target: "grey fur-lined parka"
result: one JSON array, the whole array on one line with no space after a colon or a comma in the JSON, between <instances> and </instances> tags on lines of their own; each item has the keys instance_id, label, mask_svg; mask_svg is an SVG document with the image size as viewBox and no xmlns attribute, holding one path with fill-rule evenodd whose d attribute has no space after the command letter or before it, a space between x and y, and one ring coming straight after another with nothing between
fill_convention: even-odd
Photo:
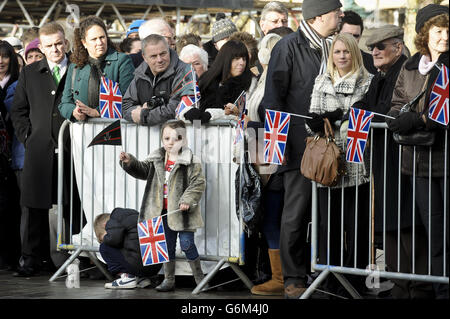
<instances>
[{"instance_id":1,"label":"grey fur-lined parka","mask_svg":"<svg viewBox=\"0 0 450 319\"><path fill-rule=\"evenodd\" d=\"M204 226L203 220L201 215L199 202L206 187L206 182L200 161L192 152L189 148L183 147L181 152L170 174L168 181L168 212L179 209L179 204L184 203L189 204L190 208L189 211L182 211L167 215L168 225L171 230L176 231L191 231ZM131 159L128 164L120 163L124 170L133 177L147 181L141 206L139 220L147 220L161 215L163 207L163 191L165 179L165 149L162 147L149 154L148 158L143 161L140 161L130 154Z\"/></svg>"}]
</instances>

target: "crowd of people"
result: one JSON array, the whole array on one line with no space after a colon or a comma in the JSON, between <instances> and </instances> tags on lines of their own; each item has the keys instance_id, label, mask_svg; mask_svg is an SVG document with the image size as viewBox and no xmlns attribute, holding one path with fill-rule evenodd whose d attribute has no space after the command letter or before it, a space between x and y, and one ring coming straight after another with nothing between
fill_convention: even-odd
<instances>
[{"instance_id":1,"label":"crowd of people","mask_svg":"<svg viewBox=\"0 0 450 319\"><path fill-rule=\"evenodd\" d=\"M53 22L26 31L21 40L10 38L0 41L1 166L0 205L0 267L15 271L14 276L35 276L51 265L59 267L68 256L56 252L52 219L49 210L57 203L57 152L65 152L64 171L70 170L70 137L66 133L64 149L58 149L58 131L65 119L75 122L100 116L99 97L100 83L104 77L118 83L123 96L122 114L124 119L139 125L163 125L162 146L143 162L126 153L120 154L120 163L127 173L147 181L150 190L143 200L141 216L153 217L178 208L190 218L165 217L164 224L169 230L169 262L164 264L164 279L157 291L172 291L175 285L175 245L178 236L197 283L204 279L192 232L203 225L197 204L206 185L200 164L194 163L190 149L181 146L174 154L168 141L181 142L180 135L164 137L194 121L204 124L219 119L238 119L240 109L234 104L243 91L248 95L245 128L262 129L267 109L308 116L307 120L292 115L283 163L268 173L258 154L250 154L252 165L259 174L263 183L259 207L261 218L256 231L264 238L263 244L270 267L268 280L260 283L256 277L252 293L258 295L278 295L297 300L309 285L311 253L307 236L311 215L312 183L299 170L307 136L323 135L326 118L331 122L336 144L345 153L350 106L393 117L374 116L373 122L387 122L388 130L373 130L373 157L365 153L363 164L345 163L346 173L336 187L318 185L319 263L367 269L369 252L370 198L374 198L375 233L385 233L385 258L387 271L411 273L413 263L417 274L429 274L440 276L449 272L443 261L448 261L448 168L444 177L446 127L428 119L427 114L432 86L443 66L449 67L449 7L432 4L419 9L416 19L416 54L410 56L403 40L404 29L391 24L374 29L365 43L370 53L357 46L364 30L363 19L353 11L343 12L340 0L303 0L302 18L296 31L288 27L288 11L282 3L274 1L263 7L259 24L262 34L259 40L249 33L240 31L226 15L218 13L211 27L211 40L204 43L198 34L176 35L173 25L161 18L133 21L120 45L113 44L103 20L95 16L84 17L75 31L71 47L61 24ZM111 273L122 277L104 286L113 289L141 287L143 278L142 262L138 253L136 225L139 213L122 208L101 216L96 227L101 252ZM393 279L392 298L448 298L448 285ZM431 131L436 136L430 151L424 147L403 147L401 154L392 133L405 134L414 130ZM79 208L76 178L65 180L64 205L69 205L71 197ZM196 78L200 92L200 102L177 112L177 107L184 96L196 94L192 83ZM158 203L158 190L165 188L172 178L180 184L175 193L168 190L163 203L147 206L148 196ZM330 293L347 294L334 276L329 276L321 286ZM367 290L363 276L348 276L351 283L361 294ZM400 108L422 92L422 97L413 105L412 112L402 112ZM118 247L115 232L130 232L128 242ZM414 204L419 217L414 225L409 213L398 215L399 202L404 212L410 212ZM152 177L155 171L167 177L164 185ZM257 140L257 152L263 153L264 141ZM188 166L188 177L175 168ZM66 228L66 235L81 231ZM409 190L415 182L415 199ZM83 220L72 222L79 227ZM151 268L152 275L160 268ZM434 199L429 198L429 186Z\"/></svg>"}]
</instances>

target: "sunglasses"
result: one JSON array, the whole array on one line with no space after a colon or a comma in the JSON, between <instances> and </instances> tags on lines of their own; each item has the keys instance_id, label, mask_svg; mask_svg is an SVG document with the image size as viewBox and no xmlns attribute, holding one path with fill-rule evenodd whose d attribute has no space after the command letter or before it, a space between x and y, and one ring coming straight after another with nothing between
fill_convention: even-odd
<instances>
[{"instance_id":1,"label":"sunglasses","mask_svg":"<svg viewBox=\"0 0 450 319\"><path fill-rule=\"evenodd\" d=\"M379 50L385 50L385 48L389 45L393 45L396 43L389 43L385 44L380 42L381 43L377 43L373 45L368 46L368 49L371 51L373 51L375 47L376 48Z\"/></svg>"}]
</instances>

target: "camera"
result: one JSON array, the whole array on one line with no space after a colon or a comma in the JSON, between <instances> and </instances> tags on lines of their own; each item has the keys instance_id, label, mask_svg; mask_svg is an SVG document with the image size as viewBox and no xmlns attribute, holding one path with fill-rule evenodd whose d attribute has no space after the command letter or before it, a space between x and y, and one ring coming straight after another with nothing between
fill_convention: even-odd
<instances>
[{"instance_id":1,"label":"camera","mask_svg":"<svg viewBox=\"0 0 450 319\"><path fill-rule=\"evenodd\" d=\"M163 97L160 97L154 96L148 101L147 102L147 106L149 109L153 109L157 107L165 105L165 102Z\"/></svg>"}]
</instances>

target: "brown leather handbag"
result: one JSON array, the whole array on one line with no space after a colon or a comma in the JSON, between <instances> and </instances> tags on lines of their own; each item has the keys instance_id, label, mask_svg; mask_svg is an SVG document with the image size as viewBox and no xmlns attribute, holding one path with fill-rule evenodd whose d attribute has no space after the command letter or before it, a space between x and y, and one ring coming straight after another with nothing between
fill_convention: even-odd
<instances>
[{"instance_id":1,"label":"brown leather handbag","mask_svg":"<svg viewBox=\"0 0 450 319\"><path fill-rule=\"evenodd\" d=\"M334 132L328 119L324 117L324 126L325 136L315 135L316 136L306 138L306 146L301 163L301 173L307 178L326 186L336 186L344 172L341 153L342 153L341 149L335 144L334 136Z\"/></svg>"}]
</instances>

